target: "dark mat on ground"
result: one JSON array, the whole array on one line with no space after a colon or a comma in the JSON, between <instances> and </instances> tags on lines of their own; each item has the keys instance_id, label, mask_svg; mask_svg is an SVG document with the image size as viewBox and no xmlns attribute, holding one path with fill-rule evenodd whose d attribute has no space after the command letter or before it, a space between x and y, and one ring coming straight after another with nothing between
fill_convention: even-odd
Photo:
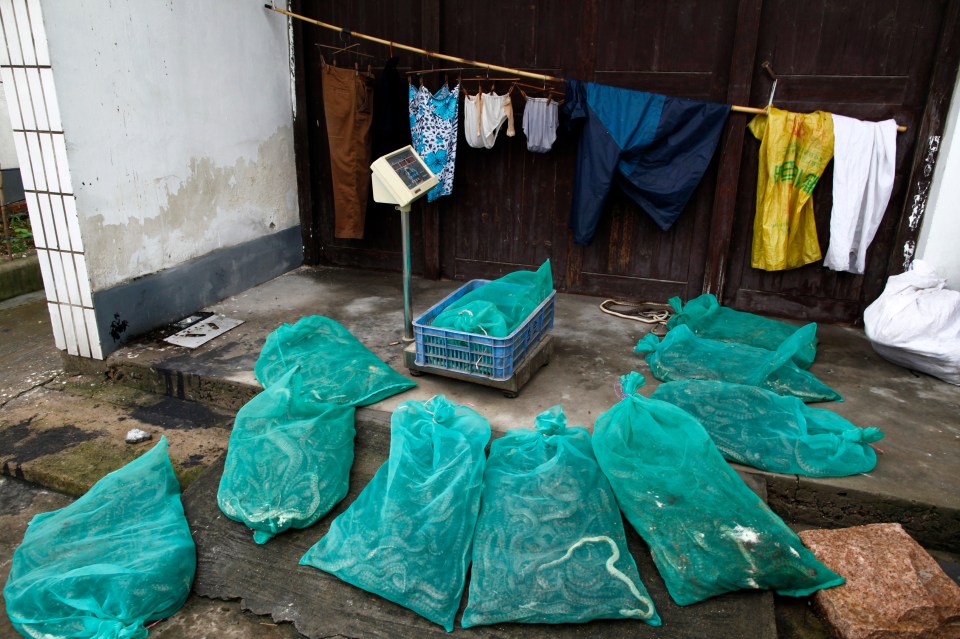
<instances>
[{"instance_id":1,"label":"dark mat on ground","mask_svg":"<svg viewBox=\"0 0 960 639\"><path fill-rule=\"evenodd\" d=\"M331 521L351 503L386 459L389 449L389 414L364 408L357 411L357 433L349 494L332 512L308 529L284 532L264 545L255 545L250 529L225 517L217 507L216 496L224 460L211 466L184 494L183 502L197 546L198 564L194 593L214 599L242 599L242 607L258 614L271 615L275 622L292 621L300 633L314 639L333 636L391 638L398 637L447 637L447 632L411 611L345 583L315 568L299 565L300 558L328 529ZM732 593L687 607L676 606L669 597L645 545L627 524L629 546L664 624L658 629L634 620L603 620L582 624L546 625L506 624L465 629L457 626L454 635L489 638L514 637L586 638L645 637L668 638L710 637L714 639L776 639L773 596L770 592L748 591Z\"/></svg>"}]
</instances>

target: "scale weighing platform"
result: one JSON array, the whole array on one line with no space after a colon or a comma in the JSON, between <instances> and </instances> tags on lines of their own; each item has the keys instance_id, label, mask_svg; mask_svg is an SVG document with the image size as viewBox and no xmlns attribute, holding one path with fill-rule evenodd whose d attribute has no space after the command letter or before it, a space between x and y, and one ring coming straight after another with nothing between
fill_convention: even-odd
<instances>
[{"instance_id":1,"label":"scale weighing platform","mask_svg":"<svg viewBox=\"0 0 960 639\"><path fill-rule=\"evenodd\" d=\"M534 348L515 369L511 377L504 380L495 380L488 378L476 376L440 367L416 363L415 344L410 344L403 350L404 364L413 376L419 376L425 373L442 376L494 388L501 391L506 398L514 398L518 396L520 390L534 375L541 368L548 364L552 356L554 348L552 335L547 334L542 337L540 341Z\"/></svg>"},{"instance_id":2,"label":"scale weighing platform","mask_svg":"<svg viewBox=\"0 0 960 639\"><path fill-rule=\"evenodd\" d=\"M508 397L516 397L521 389L539 369L548 363L553 351L552 338L546 334L527 356L515 368L511 377L502 381L468 374L436 366L416 363L416 359L411 310L411 269L409 216L412 202L425 195L438 183L438 179L411 146L407 146L378 158L371 164L373 195L375 201L379 203L394 204L401 217L403 272L404 316L403 341L408 343L404 350L404 363L414 377L426 373L443 376L499 389Z\"/></svg>"}]
</instances>

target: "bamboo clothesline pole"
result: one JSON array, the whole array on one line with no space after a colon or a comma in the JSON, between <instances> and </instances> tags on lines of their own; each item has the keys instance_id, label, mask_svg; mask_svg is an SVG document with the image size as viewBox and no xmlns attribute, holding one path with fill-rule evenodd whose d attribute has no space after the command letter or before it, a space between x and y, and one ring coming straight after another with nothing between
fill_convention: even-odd
<instances>
[{"instance_id":1,"label":"bamboo clothesline pole","mask_svg":"<svg viewBox=\"0 0 960 639\"><path fill-rule=\"evenodd\" d=\"M541 81L558 83L563 82L563 78L530 72L519 69L486 63L440 53L356 32L282 9L276 7L270 4L264 4L265 8L292 18L375 43L451 62L468 65L502 73L507 73ZM735 112L755 114L764 114L768 112L766 108L731 105L731 110ZM906 126L898 125L897 130L903 133L907 130Z\"/></svg>"}]
</instances>

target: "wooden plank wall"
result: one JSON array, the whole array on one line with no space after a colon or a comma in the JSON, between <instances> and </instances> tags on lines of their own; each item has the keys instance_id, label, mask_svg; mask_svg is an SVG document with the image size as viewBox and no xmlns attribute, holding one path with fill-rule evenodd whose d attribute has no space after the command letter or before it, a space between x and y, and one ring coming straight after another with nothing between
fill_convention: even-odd
<instances>
[{"instance_id":1,"label":"wooden plank wall","mask_svg":"<svg viewBox=\"0 0 960 639\"><path fill-rule=\"evenodd\" d=\"M415 206L413 218L413 271L428 278L492 278L519 268L534 268L550 257L557 287L570 292L651 300L713 292L736 308L822 321L857 321L865 305L878 295L888 275L900 271L918 229L933 156L928 149L941 135L960 57L957 0L809 0L799 3L788 0L586 0L578 4L553 0L466 2L459 0L400 0L388 4L362 0L349 3L292 3L299 13L364 33L454 55L637 90L753 106L766 104L771 82L760 65L768 60L780 77L775 105L794 111L825 110L863 119L895 118L910 129L898 138L897 173L893 198L869 255L867 274L859 276L829 271L816 264L788 272L764 273L749 266L759 144L745 128L750 116L732 113L714 160L679 221L665 233L615 186L592 245L575 247L567 229L578 138L562 127L553 150L546 155L527 152L521 126L524 100L514 91L517 137L501 136L493 150L471 149L460 132L453 196ZM383 64L386 48L307 25L294 30L298 88L297 147L307 261L318 263L400 270L399 220L390 206L369 205L365 240L343 240L332 237L333 210L319 73L321 47L350 45L374 58L338 54L338 64ZM822 251L828 244L832 170L829 166L814 194ZM484 90L507 91L511 82L487 80L484 72L451 73L447 80L476 93L479 74ZM400 61L405 70L451 66L428 58L404 53ZM427 74L423 82L434 91L443 82L440 74Z\"/></svg>"}]
</instances>

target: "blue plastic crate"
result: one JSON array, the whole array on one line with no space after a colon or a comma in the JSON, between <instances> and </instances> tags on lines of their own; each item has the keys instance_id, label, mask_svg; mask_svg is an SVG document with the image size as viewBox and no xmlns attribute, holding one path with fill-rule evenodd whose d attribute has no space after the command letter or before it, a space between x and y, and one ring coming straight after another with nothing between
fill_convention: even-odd
<instances>
[{"instance_id":1,"label":"blue plastic crate","mask_svg":"<svg viewBox=\"0 0 960 639\"><path fill-rule=\"evenodd\" d=\"M467 293L487 283L490 280L472 280L446 297L413 322L417 365L428 365L469 375L499 381L511 378L515 369L535 347L546 333L553 327L555 290L546 298L516 330L506 337L496 338L449 329L434 327L430 325L441 312Z\"/></svg>"}]
</instances>

